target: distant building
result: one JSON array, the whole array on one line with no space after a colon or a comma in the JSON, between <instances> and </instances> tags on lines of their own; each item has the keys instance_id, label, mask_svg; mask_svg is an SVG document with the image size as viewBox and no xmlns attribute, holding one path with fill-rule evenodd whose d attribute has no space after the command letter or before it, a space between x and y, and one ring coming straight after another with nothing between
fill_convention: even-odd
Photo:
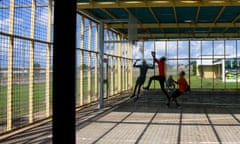
<instances>
[{"instance_id":1,"label":"distant building","mask_svg":"<svg viewBox=\"0 0 240 144\"><path fill-rule=\"evenodd\" d=\"M29 80L29 69L25 68L25 69L21 67L22 68L13 68L12 72L12 76L13 80L12 83L15 84L28 84ZM38 83L45 82L46 78L46 70L44 69L37 69L36 71L35 69L33 73L34 83ZM8 72L7 68L0 68L0 86L6 86L8 81ZM52 68L50 71L50 78L52 75Z\"/></svg>"},{"instance_id":2,"label":"distant building","mask_svg":"<svg viewBox=\"0 0 240 144\"><path fill-rule=\"evenodd\" d=\"M219 55L201 55L197 61L197 76L199 76L203 78L211 78L220 79L220 80L229 82L239 80L240 82L240 58L234 58L229 56Z\"/></svg>"}]
</instances>

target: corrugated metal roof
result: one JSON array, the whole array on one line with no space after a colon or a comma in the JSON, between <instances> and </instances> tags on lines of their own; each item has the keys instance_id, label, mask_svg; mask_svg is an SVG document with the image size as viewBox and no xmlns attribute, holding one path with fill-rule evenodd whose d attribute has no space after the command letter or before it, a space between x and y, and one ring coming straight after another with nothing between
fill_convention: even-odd
<instances>
[{"instance_id":1,"label":"corrugated metal roof","mask_svg":"<svg viewBox=\"0 0 240 144\"><path fill-rule=\"evenodd\" d=\"M93 1L87 0L78 0L78 6L79 10L83 10L98 19L112 20L117 19L128 19L129 14L133 14L138 21L138 32L142 37L151 38L151 37L158 38L166 38L166 35L171 34L170 37L194 37L213 37L240 38L240 1L233 1L229 2L228 0L215 1L199 0L186 1L176 0L147 0L149 1L141 0L97 0ZM127 35L128 31L127 23L123 23L127 25L120 25L113 22L109 27L113 27L120 32ZM172 27L168 27L169 24Z\"/></svg>"}]
</instances>

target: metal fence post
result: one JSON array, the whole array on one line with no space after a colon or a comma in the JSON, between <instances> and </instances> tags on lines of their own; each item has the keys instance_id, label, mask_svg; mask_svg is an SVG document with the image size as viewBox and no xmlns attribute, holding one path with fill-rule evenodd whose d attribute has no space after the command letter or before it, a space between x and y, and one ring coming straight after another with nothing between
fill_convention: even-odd
<instances>
[{"instance_id":1,"label":"metal fence post","mask_svg":"<svg viewBox=\"0 0 240 144\"><path fill-rule=\"evenodd\" d=\"M76 89L75 84L76 78L76 74L75 70L76 66L76 0L69 0L65 1L57 0L54 4L54 34L53 65L53 144L56 144L60 142L71 144L76 144L75 113L75 95Z\"/></svg>"},{"instance_id":2,"label":"metal fence post","mask_svg":"<svg viewBox=\"0 0 240 144\"><path fill-rule=\"evenodd\" d=\"M98 70L99 74L98 72L99 76L99 101L98 108L103 108L104 106L104 86L103 73L103 69L104 53L104 23L101 21L99 25L100 26L99 31L99 62L98 60L99 64L99 72Z\"/></svg>"}]
</instances>

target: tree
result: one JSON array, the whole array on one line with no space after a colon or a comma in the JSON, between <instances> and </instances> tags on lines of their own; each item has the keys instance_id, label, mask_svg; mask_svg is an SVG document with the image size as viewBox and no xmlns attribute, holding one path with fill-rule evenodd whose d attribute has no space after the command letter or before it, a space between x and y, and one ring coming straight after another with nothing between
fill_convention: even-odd
<instances>
[{"instance_id":1,"label":"tree","mask_svg":"<svg viewBox=\"0 0 240 144\"><path fill-rule=\"evenodd\" d=\"M41 65L38 63L34 63L34 69L36 70L41 68Z\"/></svg>"},{"instance_id":2,"label":"tree","mask_svg":"<svg viewBox=\"0 0 240 144\"><path fill-rule=\"evenodd\" d=\"M41 65L38 63L34 63L33 70L34 68L34 76L38 76L40 73Z\"/></svg>"},{"instance_id":3,"label":"tree","mask_svg":"<svg viewBox=\"0 0 240 144\"><path fill-rule=\"evenodd\" d=\"M88 69L88 65L86 64L82 64L80 67L84 70Z\"/></svg>"},{"instance_id":4,"label":"tree","mask_svg":"<svg viewBox=\"0 0 240 144\"><path fill-rule=\"evenodd\" d=\"M225 63L225 69L228 69L226 70L231 69L231 62L228 60L226 60Z\"/></svg>"},{"instance_id":5,"label":"tree","mask_svg":"<svg viewBox=\"0 0 240 144\"><path fill-rule=\"evenodd\" d=\"M234 59L232 62L232 68L235 69L237 68L237 59Z\"/></svg>"},{"instance_id":6,"label":"tree","mask_svg":"<svg viewBox=\"0 0 240 144\"><path fill-rule=\"evenodd\" d=\"M193 61L189 64L192 65L192 71L193 75L196 75L196 61Z\"/></svg>"}]
</instances>

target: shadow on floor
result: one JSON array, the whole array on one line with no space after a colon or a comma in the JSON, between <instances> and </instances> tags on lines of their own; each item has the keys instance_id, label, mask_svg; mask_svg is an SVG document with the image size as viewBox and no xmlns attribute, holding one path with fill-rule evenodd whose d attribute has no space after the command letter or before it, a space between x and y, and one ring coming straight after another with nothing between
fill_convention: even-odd
<instances>
[{"instance_id":1,"label":"shadow on floor","mask_svg":"<svg viewBox=\"0 0 240 144\"><path fill-rule=\"evenodd\" d=\"M238 91L231 92L213 91L209 92L199 91L193 91L190 93L186 93L179 98L182 108L176 108L175 104L171 104L169 108L166 105L166 98L160 90L152 90L148 91L143 91L139 99L135 102L131 99L129 99L130 94L125 94L106 101L104 109L98 110L96 105L80 110L76 114L77 143L152 143L158 143L175 144L186 143L230 143L237 144L240 140L240 96ZM31 143L46 144L52 144L52 127L51 122L44 125L21 133L0 141L0 143L17 144L33 144Z\"/></svg>"},{"instance_id":2,"label":"shadow on floor","mask_svg":"<svg viewBox=\"0 0 240 144\"><path fill-rule=\"evenodd\" d=\"M135 103L133 100L129 99L99 117L88 120L86 125L80 126L77 132L77 143L149 143L164 143L168 144L193 143L228 143L237 144L240 140L239 136L240 132L240 109L239 96L237 92L194 92L184 94L179 98L182 108L176 108L175 104L173 104L168 108L166 104L166 99L160 91L144 91L138 100Z\"/></svg>"}]
</instances>

